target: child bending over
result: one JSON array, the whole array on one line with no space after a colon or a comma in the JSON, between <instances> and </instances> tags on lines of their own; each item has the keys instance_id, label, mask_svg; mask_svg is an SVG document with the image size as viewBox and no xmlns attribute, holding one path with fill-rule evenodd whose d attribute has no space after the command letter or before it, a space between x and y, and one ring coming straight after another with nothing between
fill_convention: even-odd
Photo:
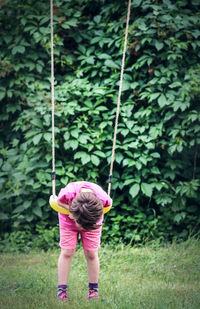
<instances>
[{"instance_id":1,"label":"child bending over","mask_svg":"<svg viewBox=\"0 0 200 309\"><path fill-rule=\"evenodd\" d=\"M100 244L103 216L103 207L107 207L112 204L112 200L108 195L101 187L94 183L83 181L71 182L64 188L60 192L58 196L58 205L69 210L69 215L59 214L60 240L61 253L58 262L58 298L68 301L67 290L68 277L70 268L70 263L75 252L79 234L80 234L87 263L88 279L89 282L88 287L88 294L87 299L95 298L99 298L98 291L99 264L98 251Z\"/></svg>"}]
</instances>

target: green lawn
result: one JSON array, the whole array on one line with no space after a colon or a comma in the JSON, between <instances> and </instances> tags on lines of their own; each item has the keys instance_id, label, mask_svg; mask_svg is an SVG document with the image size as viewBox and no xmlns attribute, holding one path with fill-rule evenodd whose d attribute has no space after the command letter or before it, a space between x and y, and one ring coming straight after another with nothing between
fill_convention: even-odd
<instances>
[{"instance_id":1,"label":"green lawn","mask_svg":"<svg viewBox=\"0 0 200 309\"><path fill-rule=\"evenodd\" d=\"M84 258L82 249L78 250L72 262L69 284L69 291L70 303L66 303L58 302L56 298L57 278L57 260L59 255L59 251L43 253L45 252L22 254L5 254L1 255L0 284L0 309L6 309L14 308L19 309L69 308L76 309L103 308L132 309L136 308L155 309L173 309L175 308L200 309L200 241L194 240L190 240L181 244L174 244L168 247L161 248L157 248L150 246L139 248L132 248L123 246L119 246L113 249L106 247L100 249L101 270L99 284L100 300L84 301L87 294L87 280L86 263Z\"/></svg>"}]
</instances>

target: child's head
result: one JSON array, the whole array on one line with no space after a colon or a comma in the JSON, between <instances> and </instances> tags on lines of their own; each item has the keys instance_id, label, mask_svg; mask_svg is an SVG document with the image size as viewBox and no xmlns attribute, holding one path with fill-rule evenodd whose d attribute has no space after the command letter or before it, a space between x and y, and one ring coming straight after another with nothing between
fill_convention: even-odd
<instances>
[{"instance_id":1,"label":"child's head","mask_svg":"<svg viewBox=\"0 0 200 309\"><path fill-rule=\"evenodd\" d=\"M99 198L94 194L91 192L81 192L74 198L72 202L69 206L69 210L73 217L76 222L83 228L87 230L92 230L96 229L100 227L100 226L95 223L100 219L103 214L103 204Z\"/></svg>"}]
</instances>

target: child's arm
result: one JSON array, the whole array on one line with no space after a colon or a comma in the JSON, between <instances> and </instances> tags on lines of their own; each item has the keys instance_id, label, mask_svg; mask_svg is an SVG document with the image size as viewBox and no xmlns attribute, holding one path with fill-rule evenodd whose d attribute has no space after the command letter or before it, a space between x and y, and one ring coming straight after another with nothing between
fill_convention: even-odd
<instances>
[{"instance_id":1,"label":"child's arm","mask_svg":"<svg viewBox=\"0 0 200 309\"><path fill-rule=\"evenodd\" d=\"M59 206L64 208L68 210L69 210L69 204L64 204L66 203L60 202L59 200L57 201Z\"/></svg>"},{"instance_id":2,"label":"child's arm","mask_svg":"<svg viewBox=\"0 0 200 309\"><path fill-rule=\"evenodd\" d=\"M66 187L61 189L58 195L58 202L61 203L60 206L65 208L69 210L69 205L75 197L76 196L75 191L75 189L73 183L69 183ZM64 204L64 206L61 205ZM68 208L66 208L67 206Z\"/></svg>"}]
</instances>

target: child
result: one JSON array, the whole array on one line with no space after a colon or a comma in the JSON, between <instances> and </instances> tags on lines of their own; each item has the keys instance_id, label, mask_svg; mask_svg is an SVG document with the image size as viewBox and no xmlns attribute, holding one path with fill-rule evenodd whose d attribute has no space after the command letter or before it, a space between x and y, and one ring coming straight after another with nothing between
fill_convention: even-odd
<instances>
[{"instance_id":1,"label":"child","mask_svg":"<svg viewBox=\"0 0 200 309\"><path fill-rule=\"evenodd\" d=\"M67 284L70 267L70 263L75 252L78 236L80 234L87 263L88 278L89 282L88 287L88 294L87 299L95 298L99 298L98 293L99 260L98 255L98 249L100 246L100 242L103 218L103 207L111 206L112 200L101 187L94 183L83 181L71 182L64 188L60 192L58 196L58 205L70 210L70 214L66 215L59 213L60 241L61 253L58 262L58 298L68 301L67 290Z\"/></svg>"}]
</instances>

